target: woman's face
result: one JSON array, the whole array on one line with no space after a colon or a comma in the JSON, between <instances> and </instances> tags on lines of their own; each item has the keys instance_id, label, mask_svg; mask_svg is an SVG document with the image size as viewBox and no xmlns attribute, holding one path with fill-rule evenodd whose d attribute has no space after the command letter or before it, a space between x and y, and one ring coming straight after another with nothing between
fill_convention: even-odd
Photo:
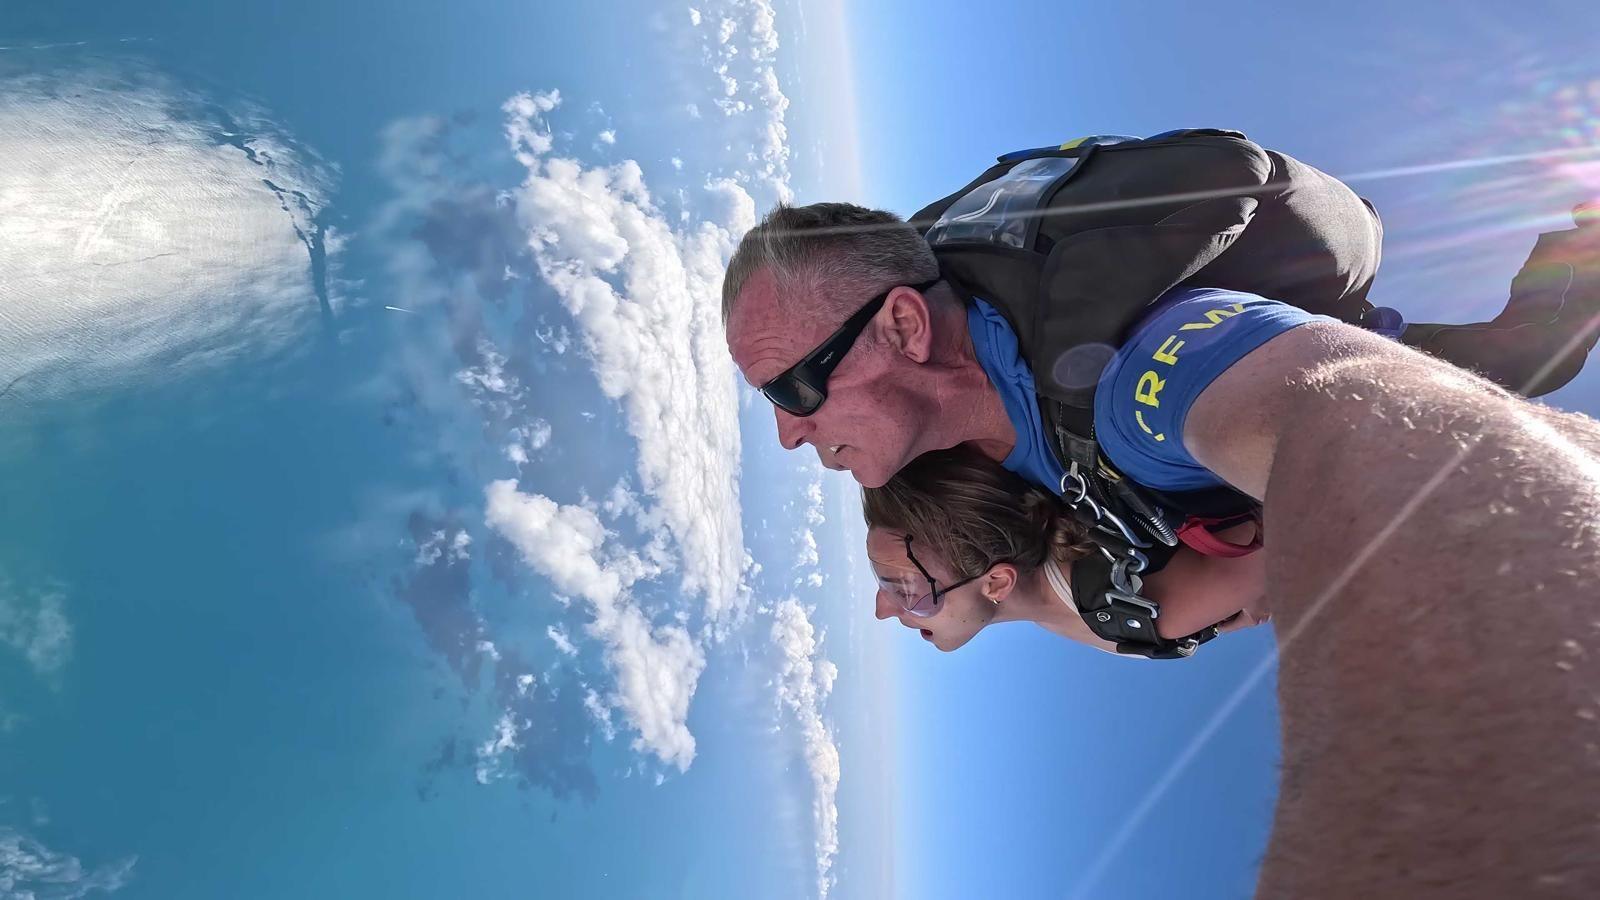
<instances>
[{"instance_id":1,"label":"woman's face","mask_svg":"<svg viewBox=\"0 0 1600 900\"><path fill-rule=\"evenodd\" d=\"M918 600L929 597L931 590L928 580L908 556L905 535L900 532L873 527L867 533L867 553L878 582L875 614L878 619L896 618L905 626L919 631L924 639L943 651L952 651L964 645L996 617L997 605L985 592L989 578L981 578L949 589L966 576L956 573L925 544L920 549L914 540L910 550L940 588L937 606L930 597L919 606L919 612L931 609L931 614L919 616L907 610Z\"/></svg>"}]
</instances>

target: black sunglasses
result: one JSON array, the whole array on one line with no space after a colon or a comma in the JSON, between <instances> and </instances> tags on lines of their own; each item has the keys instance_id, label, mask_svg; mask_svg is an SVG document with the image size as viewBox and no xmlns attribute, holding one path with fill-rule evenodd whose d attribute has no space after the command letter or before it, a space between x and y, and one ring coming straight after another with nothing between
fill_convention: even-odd
<instances>
[{"instance_id":1,"label":"black sunglasses","mask_svg":"<svg viewBox=\"0 0 1600 900\"><path fill-rule=\"evenodd\" d=\"M906 533L904 539L907 558L912 563L927 582L930 590L928 594L903 604L904 608L913 615L919 617L927 617L936 613L943 596L954 589L976 580L986 573L982 572L957 581L940 590L935 580L922 564L917 560L911 550L912 536Z\"/></svg>"},{"instance_id":2,"label":"black sunglasses","mask_svg":"<svg viewBox=\"0 0 1600 900\"><path fill-rule=\"evenodd\" d=\"M890 288L868 302L848 318L839 329L794 365L762 385L759 390L777 407L796 417L805 417L815 413L827 397L827 383L831 374L873 317L877 314L894 288ZM924 293L942 280L942 278L910 286L920 293Z\"/></svg>"}]
</instances>

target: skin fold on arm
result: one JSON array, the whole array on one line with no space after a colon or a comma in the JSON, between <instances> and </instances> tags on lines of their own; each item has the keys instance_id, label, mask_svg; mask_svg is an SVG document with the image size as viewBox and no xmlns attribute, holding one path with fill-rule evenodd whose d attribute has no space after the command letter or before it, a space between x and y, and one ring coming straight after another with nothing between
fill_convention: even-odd
<instances>
[{"instance_id":1,"label":"skin fold on arm","mask_svg":"<svg viewBox=\"0 0 1600 900\"><path fill-rule=\"evenodd\" d=\"M1279 335L1224 373L1199 398L1184 429L1185 444L1204 465L1264 502L1270 608L1279 643L1283 768L1275 826L1257 890L1266 898L1422 897L1600 897L1600 425L1585 417L1560 414L1510 395L1469 374L1346 326L1316 323Z\"/></svg>"}]
</instances>

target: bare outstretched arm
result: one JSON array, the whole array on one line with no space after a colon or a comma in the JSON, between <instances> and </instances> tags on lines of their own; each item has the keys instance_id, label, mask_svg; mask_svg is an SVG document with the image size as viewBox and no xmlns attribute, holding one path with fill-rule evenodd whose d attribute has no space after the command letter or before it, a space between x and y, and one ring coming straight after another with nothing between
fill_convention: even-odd
<instances>
[{"instance_id":1,"label":"bare outstretched arm","mask_svg":"<svg viewBox=\"0 0 1600 900\"><path fill-rule=\"evenodd\" d=\"M1280 335L1225 372L1198 400L1185 427L1185 444L1203 464L1265 502L1266 542L1272 549L1266 585L1282 654L1279 675L1284 767L1275 827L1259 884L1259 896L1303 898L1378 896L1474 898L1600 896L1600 455L1600 426L1588 418L1559 414L1511 396L1453 367L1345 326L1311 324Z\"/></svg>"}]
</instances>

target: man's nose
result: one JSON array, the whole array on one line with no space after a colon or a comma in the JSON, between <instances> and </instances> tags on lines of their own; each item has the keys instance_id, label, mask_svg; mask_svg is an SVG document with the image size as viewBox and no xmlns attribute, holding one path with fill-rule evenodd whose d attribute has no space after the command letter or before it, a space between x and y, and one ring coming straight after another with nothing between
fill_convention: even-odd
<instances>
[{"instance_id":1,"label":"man's nose","mask_svg":"<svg viewBox=\"0 0 1600 900\"><path fill-rule=\"evenodd\" d=\"M780 443L785 449L794 450L799 448L813 430L813 426L809 418L796 417L779 408L774 407L775 414Z\"/></svg>"}]
</instances>

